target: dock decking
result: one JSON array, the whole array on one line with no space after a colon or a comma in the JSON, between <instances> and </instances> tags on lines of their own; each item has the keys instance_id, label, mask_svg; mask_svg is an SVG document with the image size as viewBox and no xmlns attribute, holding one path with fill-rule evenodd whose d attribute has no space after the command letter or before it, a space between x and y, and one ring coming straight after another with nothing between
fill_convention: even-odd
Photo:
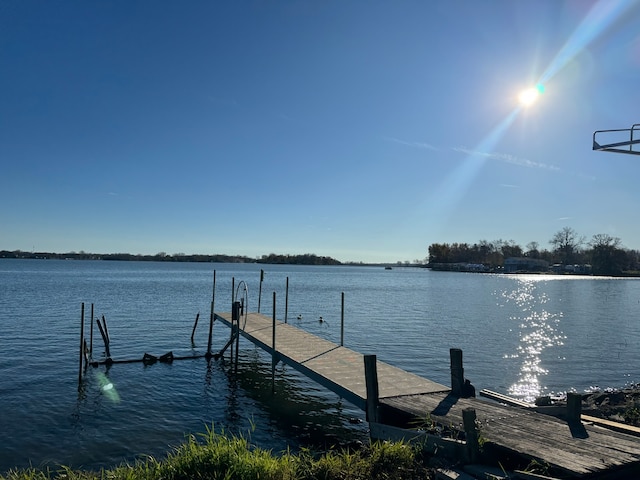
<instances>
[{"instance_id":1,"label":"dock decking","mask_svg":"<svg viewBox=\"0 0 640 480\"><path fill-rule=\"evenodd\" d=\"M272 347L273 332L271 319L258 313L248 313L245 328L240 331L241 335L271 354L275 354L277 360L289 365L363 410L366 406L366 389L363 358L362 354L311 334L292 325L277 321L276 352ZM448 387L410 373L378 360L377 365L380 398L450 391ZM231 327L231 313L215 314L215 319Z\"/></svg>"},{"instance_id":2,"label":"dock decking","mask_svg":"<svg viewBox=\"0 0 640 480\"><path fill-rule=\"evenodd\" d=\"M614 475L606 478L629 478L630 472L640 473L640 438L583 423L571 424L550 416L537 413L530 409L509 406L474 398L459 398L453 395L450 388L379 361L377 363L380 418L400 417L429 419L443 426L462 429L462 410L468 408L475 409L482 437L490 447L544 463L565 473L567 477L588 478L600 478L604 475ZM367 390L365 378L364 355L306 332L292 325L276 320L275 351L273 347L274 336L272 319L258 313L249 313L240 334L272 355L275 361L282 361L362 409L367 410ZM231 313L215 314L215 319L231 327Z\"/></svg>"}]
</instances>

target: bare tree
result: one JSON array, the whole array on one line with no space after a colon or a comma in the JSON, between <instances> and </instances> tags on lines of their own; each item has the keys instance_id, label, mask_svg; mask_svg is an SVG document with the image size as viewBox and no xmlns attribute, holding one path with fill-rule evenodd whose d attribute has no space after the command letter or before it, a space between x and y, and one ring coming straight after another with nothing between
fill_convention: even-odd
<instances>
[{"instance_id":1,"label":"bare tree","mask_svg":"<svg viewBox=\"0 0 640 480\"><path fill-rule=\"evenodd\" d=\"M576 231L569 227L564 227L553 236L549 243L554 247L554 251L560 258L564 265L573 263L574 259L579 252L581 247L585 242L585 237L578 235Z\"/></svg>"}]
</instances>

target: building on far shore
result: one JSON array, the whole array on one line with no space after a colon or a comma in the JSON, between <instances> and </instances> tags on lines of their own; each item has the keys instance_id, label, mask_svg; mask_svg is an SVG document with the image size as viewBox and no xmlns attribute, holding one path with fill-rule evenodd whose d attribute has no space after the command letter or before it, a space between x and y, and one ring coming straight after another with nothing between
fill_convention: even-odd
<instances>
[{"instance_id":1,"label":"building on far shore","mask_svg":"<svg viewBox=\"0 0 640 480\"><path fill-rule=\"evenodd\" d=\"M537 259L526 257L510 257L504 260L504 273L529 272L547 272L549 269L549 262L541 259Z\"/></svg>"}]
</instances>

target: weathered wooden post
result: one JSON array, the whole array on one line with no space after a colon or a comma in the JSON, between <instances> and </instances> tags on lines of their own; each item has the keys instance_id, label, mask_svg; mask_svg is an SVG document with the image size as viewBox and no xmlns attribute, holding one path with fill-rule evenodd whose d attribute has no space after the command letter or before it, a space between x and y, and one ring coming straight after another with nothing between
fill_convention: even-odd
<instances>
[{"instance_id":1,"label":"weathered wooden post","mask_svg":"<svg viewBox=\"0 0 640 480\"><path fill-rule=\"evenodd\" d=\"M567 392L567 419L568 423L580 423L581 421L582 395L578 393L572 392Z\"/></svg>"},{"instance_id":2,"label":"weathered wooden post","mask_svg":"<svg viewBox=\"0 0 640 480\"><path fill-rule=\"evenodd\" d=\"M82 380L83 360L84 354L83 349L84 351L84 302L81 302L81 308L80 343L79 373L78 377L79 387Z\"/></svg>"},{"instance_id":3,"label":"weathered wooden post","mask_svg":"<svg viewBox=\"0 0 640 480\"><path fill-rule=\"evenodd\" d=\"M285 310L284 323L287 323L288 313L288 306L289 286L289 278L287 275L286 279L286 283L285 300Z\"/></svg>"},{"instance_id":4,"label":"weathered wooden post","mask_svg":"<svg viewBox=\"0 0 640 480\"><path fill-rule=\"evenodd\" d=\"M371 423L372 422L378 423L379 421L378 409L379 403L379 390L377 372L377 359L376 355L364 355L364 365L366 389L366 420Z\"/></svg>"},{"instance_id":5,"label":"weathered wooden post","mask_svg":"<svg viewBox=\"0 0 640 480\"><path fill-rule=\"evenodd\" d=\"M340 346L344 346L344 296L344 292L342 292L341 297L341 319L340 342Z\"/></svg>"},{"instance_id":6,"label":"weathered wooden post","mask_svg":"<svg viewBox=\"0 0 640 480\"><path fill-rule=\"evenodd\" d=\"M457 348L450 348L450 359L451 381L451 389L453 395L459 396L463 393L464 378L463 357L462 350Z\"/></svg>"},{"instance_id":7,"label":"weathered wooden post","mask_svg":"<svg viewBox=\"0 0 640 480\"><path fill-rule=\"evenodd\" d=\"M209 359L212 357L211 349L212 345L212 334L214 318L215 288L216 290L216 272L214 269L213 276L213 280L212 297L210 313L210 322L209 327L208 342L206 358Z\"/></svg>"},{"instance_id":8,"label":"weathered wooden post","mask_svg":"<svg viewBox=\"0 0 640 480\"><path fill-rule=\"evenodd\" d=\"M276 352L276 293L274 290L273 294L272 319L272 393L276 392L275 391L275 369L277 361Z\"/></svg>"},{"instance_id":9,"label":"weathered wooden post","mask_svg":"<svg viewBox=\"0 0 640 480\"><path fill-rule=\"evenodd\" d=\"M476 419L476 412L474 408L462 408L463 426L465 432L467 453L468 454L470 463L476 463L479 459L480 455L479 434Z\"/></svg>"}]
</instances>

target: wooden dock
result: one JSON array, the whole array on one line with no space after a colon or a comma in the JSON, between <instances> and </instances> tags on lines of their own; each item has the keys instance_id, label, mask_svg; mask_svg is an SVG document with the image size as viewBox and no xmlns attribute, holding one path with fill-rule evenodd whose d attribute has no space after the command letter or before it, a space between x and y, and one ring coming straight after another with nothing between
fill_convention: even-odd
<instances>
[{"instance_id":1,"label":"wooden dock","mask_svg":"<svg viewBox=\"0 0 640 480\"><path fill-rule=\"evenodd\" d=\"M475 398L459 398L450 388L379 361L374 362L377 373L377 398L373 399L365 378L365 355L320 338L291 325L257 313L248 313L240 321L240 334L272 355L274 365L282 361L365 411L372 426L389 425L391 430L400 431L396 427L411 420L426 419L436 424L462 431L465 411L474 410L479 434L484 442L485 451L499 452L502 456L528 459L547 465L554 471L562 473L562 478L640 478L640 438L581 422L568 422L524 408L505 405ZM237 324L229 313L214 314L214 319L234 329ZM372 401L375 402L375 419L370 418Z\"/></svg>"},{"instance_id":2,"label":"wooden dock","mask_svg":"<svg viewBox=\"0 0 640 480\"><path fill-rule=\"evenodd\" d=\"M291 366L305 375L363 410L366 410L366 388L363 355L354 351L318 337L287 323L276 321L276 348L273 350L273 320L261 314L249 313L245 325L240 334L272 355L275 359ZM410 373L382 362L378 361L377 365L379 388L379 398L388 398L400 395L411 395L450 391L448 387ZM215 314L215 319L231 327L231 313Z\"/></svg>"}]
</instances>

